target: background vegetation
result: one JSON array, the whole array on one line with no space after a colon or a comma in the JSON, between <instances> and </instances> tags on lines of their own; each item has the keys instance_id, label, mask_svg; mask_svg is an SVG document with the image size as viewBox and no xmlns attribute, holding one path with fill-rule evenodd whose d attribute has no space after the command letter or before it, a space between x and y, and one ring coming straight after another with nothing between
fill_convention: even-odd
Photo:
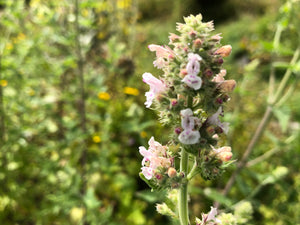
<instances>
[{"instance_id":1,"label":"background vegetation","mask_svg":"<svg viewBox=\"0 0 300 225\"><path fill-rule=\"evenodd\" d=\"M235 183L226 196L220 194L237 165L232 166L219 181L205 182L199 177L190 191L193 197L191 207L194 215L200 215L202 211L207 211L214 201L219 201L221 209L230 212L233 205L245 200L249 200L253 208L253 216L249 224L300 224L300 178L298 157L300 152L299 123L300 117L299 62L292 69L288 64L299 41L298 33L300 17L298 0L291 8L288 3L293 1L267 0L260 1L216 0L211 1L181 0L113 0L46 0L1 0L0 5L0 86L0 220L3 225L10 224L31 225L70 224L131 225L172 224L168 219L155 213L155 203L165 199L165 193L151 193L144 182L139 179L141 157L138 152L138 147L146 144L150 136L160 137L160 142L165 143L164 129L157 122L157 116L144 108L146 85L140 80L143 72L159 73L152 65L155 56L146 49L148 44L167 44L169 32L175 32L175 22L182 21L182 17L191 14L203 13L204 21L215 20L216 33L222 33L222 44L232 44L234 50L225 63L229 76L237 81L238 85L228 106L226 120L231 122L229 142L237 160L241 158L267 106L270 73L272 83L276 89L287 68L293 70L293 75L287 83L291 88L284 103L275 108L263 135L250 156L244 169L237 175ZM281 43L272 42L278 26L282 28Z\"/></svg>"}]
</instances>

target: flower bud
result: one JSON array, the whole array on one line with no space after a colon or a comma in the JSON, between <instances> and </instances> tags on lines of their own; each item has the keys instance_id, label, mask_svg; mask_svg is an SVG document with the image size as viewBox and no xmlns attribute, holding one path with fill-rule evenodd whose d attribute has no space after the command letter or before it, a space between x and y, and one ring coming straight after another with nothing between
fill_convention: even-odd
<instances>
[{"instance_id":1,"label":"flower bud","mask_svg":"<svg viewBox=\"0 0 300 225\"><path fill-rule=\"evenodd\" d=\"M223 57L226 57L230 55L232 49L231 45L226 45L224 46L223 46L217 50L214 54L217 55L219 55Z\"/></svg>"},{"instance_id":2,"label":"flower bud","mask_svg":"<svg viewBox=\"0 0 300 225\"><path fill-rule=\"evenodd\" d=\"M178 104L178 100L176 99L171 99L171 104L173 107L177 105Z\"/></svg>"},{"instance_id":3,"label":"flower bud","mask_svg":"<svg viewBox=\"0 0 300 225\"><path fill-rule=\"evenodd\" d=\"M185 69L181 69L180 72L180 77L183 78L188 74L187 70Z\"/></svg>"},{"instance_id":4,"label":"flower bud","mask_svg":"<svg viewBox=\"0 0 300 225\"><path fill-rule=\"evenodd\" d=\"M173 33L170 33L169 39L171 43L174 42L178 41L179 40L179 36Z\"/></svg>"},{"instance_id":5,"label":"flower bud","mask_svg":"<svg viewBox=\"0 0 300 225\"><path fill-rule=\"evenodd\" d=\"M191 38L194 38L196 36L197 32L194 30L192 30L188 33Z\"/></svg>"},{"instance_id":6,"label":"flower bud","mask_svg":"<svg viewBox=\"0 0 300 225\"><path fill-rule=\"evenodd\" d=\"M222 92L226 92L228 93L233 91L236 85L236 81L234 80L225 80L225 81L221 83L218 87Z\"/></svg>"},{"instance_id":7,"label":"flower bud","mask_svg":"<svg viewBox=\"0 0 300 225\"><path fill-rule=\"evenodd\" d=\"M212 171L214 174L218 174L219 173L219 169L215 168L214 167Z\"/></svg>"},{"instance_id":8,"label":"flower bud","mask_svg":"<svg viewBox=\"0 0 300 225\"><path fill-rule=\"evenodd\" d=\"M218 127L215 128L215 132L218 134L222 134L224 132L222 128L218 126Z\"/></svg>"},{"instance_id":9,"label":"flower bud","mask_svg":"<svg viewBox=\"0 0 300 225\"><path fill-rule=\"evenodd\" d=\"M200 48L202 44L202 40L198 38L197 39L193 41L193 47L196 48Z\"/></svg>"},{"instance_id":10,"label":"flower bud","mask_svg":"<svg viewBox=\"0 0 300 225\"><path fill-rule=\"evenodd\" d=\"M182 128L178 127L176 128L175 128L174 132L179 135L182 131Z\"/></svg>"},{"instance_id":11,"label":"flower bud","mask_svg":"<svg viewBox=\"0 0 300 225\"><path fill-rule=\"evenodd\" d=\"M204 74L209 80L211 78L213 74L212 70L208 69L207 68L204 72Z\"/></svg>"},{"instance_id":12,"label":"flower bud","mask_svg":"<svg viewBox=\"0 0 300 225\"><path fill-rule=\"evenodd\" d=\"M174 217L176 216L174 212L168 207L166 203L161 203L163 204L157 204L156 207L157 212L163 215Z\"/></svg>"},{"instance_id":13,"label":"flower bud","mask_svg":"<svg viewBox=\"0 0 300 225\"><path fill-rule=\"evenodd\" d=\"M215 130L213 126L210 126L206 128L206 130L207 134L211 136L212 135L215 133Z\"/></svg>"},{"instance_id":14,"label":"flower bud","mask_svg":"<svg viewBox=\"0 0 300 225\"><path fill-rule=\"evenodd\" d=\"M223 146L225 147L222 147L216 150L217 154L217 157L223 162L228 162L232 157L231 147L227 146Z\"/></svg>"},{"instance_id":15,"label":"flower bud","mask_svg":"<svg viewBox=\"0 0 300 225\"><path fill-rule=\"evenodd\" d=\"M213 36L209 39L216 42L220 41L222 37L221 38L220 34L217 34Z\"/></svg>"},{"instance_id":16,"label":"flower bud","mask_svg":"<svg viewBox=\"0 0 300 225\"><path fill-rule=\"evenodd\" d=\"M176 172L175 168L171 167L169 167L167 173L170 178L172 178L176 176L177 174L177 170Z\"/></svg>"},{"instance_id":17,"label":"flower bud","mask_svg":"<svg viewBox=\"0 0 300 225\"><path fill-rule=\"evenodd\" d=\"M230 152L222 152L218 154L218 158L223 162L228 162L232 157L232 153Z\"/></svg>"},{"instance_id":18,"label":"flower bud","mask_svg":"<svg viewBox=\"0 0 300 225\"><path fill-rule=\"evenodd\" d=\"M217 98L216 101L218 104L222 104L223 102L224 101L220 98Z\"/></svg>"},{"instance_id":19,"label":"flower bud","mask_svg":"<svg viewBox=\"0 0 300 225\"><path fill-rule=\"evenodd\" d=\"M162 174L158 173L156 174L155 175L155 176L157 180L161 180L162 178Z\"/></svg>"},{"instance_id":20,"label":"flower bud","mask_svg":"<svg viewBox=\"0 0 300 225\"><path fill-rule=\"evenodd\" d=\"M223 64L224 60L222 58L218 58L216 61L216 63L221 64L219 65Z\"/></svg>"}]
</instances>

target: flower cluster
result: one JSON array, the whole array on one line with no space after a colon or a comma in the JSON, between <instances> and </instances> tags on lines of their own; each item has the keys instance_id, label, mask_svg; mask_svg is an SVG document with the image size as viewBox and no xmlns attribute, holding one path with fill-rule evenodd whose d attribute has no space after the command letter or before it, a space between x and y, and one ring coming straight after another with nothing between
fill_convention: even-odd
<instances>
[{"instance_id":1,"label":"flower cluster","mask_svg":"<svg viewBox=\"0 0 300 225\"><path fill-rule=\"evenodd\" d=\"M224 57L230 56L231 50L231 45L221 46L220 42L221 38L220 34L210 35L214 29L213 22L202 22L202 15L184 17L185 24L177 23L177 30L179 34L171 34L169 37L169 46L163 46L152 44L148 46L149 50L156 53L156 58L153 63L155 67L162 70L163 74L158 78L149 73L143 73L143 81L150 86L150 90L146 94L146 100L145 104L147 108L152 108L159 112L160 120L165 125L172 126L174 130L172 140L168 143L175 146L179 145L186 151L195 156L198 164L198 172L206 179L213 179L220 175L225 165L229 163L232 156L230 147L220 147L222 138L228 133L229 128L229 124L221 121L223 114L223 104L230 100L229 94L234 90L236 83L234 80L225 80L226 70L222 68ZM151 151L146 152L144 147L140 147L140 152L144 157L142 171L145 178L149 180L156 179L155 175L159 168L175 167L165 154L165 147L157 147L154 152L154 147L150 147ZM165 156L165 160L156 158Z\"/></svg>"},{"instance_id":2,"label":"flower cluster","mask_svg":"<svg viewBox=\"0 0 300 225\"><path fill-rule=\"evenodd\" d=\"M160 143L155 141L153 137L151 137L148 143L149 147L148 151L144 146L139 147L139 151L142 156L144 157L142 161L142 172L145 177L145 178L149 180L155 176L157 179L161 179L161 171L167 169L171 167L173 163L173 161L172 157L168 154L166 146L162 146Z\"/></svg>"}]
</instances>

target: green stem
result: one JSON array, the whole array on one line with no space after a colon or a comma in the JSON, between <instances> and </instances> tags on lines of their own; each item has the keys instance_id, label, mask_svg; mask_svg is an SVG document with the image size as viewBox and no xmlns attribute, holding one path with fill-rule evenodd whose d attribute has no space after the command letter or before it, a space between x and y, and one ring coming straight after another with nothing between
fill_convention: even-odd
<instances>
[{"instance_id":1,"label":"green stem","mask_svg":"<svg viewBox=\"0 0 300 225\"><path fill-rule=\"evenodd\" d=\"M187 176L187 180L189 181L190 180L196 175L198 174L197 167L197 162L195 157L195 161L193 166L191 170Z\"/></svg>"},{"instance_id":2,"label":"green stem","mask_svg":"<svg viewBox=\"0 0 300 225\"><path fill-rule=\"evenodd\" d=\"M179 216L179 220L181 225L187 225L189 224L188 211L188 182L184 182L181 186L179 190L178 197L178 202ZM182 147L181 154L180 167L180 171L184 173L186 176L188 173L188 153Z\"/></svg>"},{"instance_id":3,"label":"green stem","mask_svg":"<svg viewBox=\"0 0 300 225\"><path fill-rule=\"evenodd\" d=\"M284 75L283 79L282 79L276 92L274 97L272 99L269 104L272 105L276 104L276 103L282 94L292 73L292 69L290 68L289 68ZM290 63L291 68L294 64L295 64L299 57L300 51L300 47L298 47L294 54L292 59Z\"/></svg>"},{"instance_id":4,"label":"green stem","mask_svg":"<svg viewBox=\"0 0 300 225\"><path fill-rule=\"evenodd\" d=\"M3 93L3 89L0 83L0 140L2 144L4 144L5 136L5 114L4 110ZM0 54L0 80L2 79L1 56Z\"/></svg>"},{"instance_id":5,"label":"green stem","mask_svg":"<svg viewBox=\"0 0 300 225\"><path fill-rule=\"evenodd\" d=\"M86 119L86 104L85 91L84 68L84 59L82 53L82 49L80 41L80 34L79 17L80 11L79 13L80 8L79 3L80 0L75 0L74 5L75 3L75 28L76 36L75 41L77 61L77 74L79 82L78 83L78 89L80 93L78 111L80 119L80 125L83 136L87 134ZM87 169L87 140L85 136L81 144L82 144L82 148L81 155L79 161L81 172L81 177L82 181L81 183L80 192L83 198L86 194L87 188L87 181L86 177ZM82 224L84 225L88 225L89 224L86 220L86 214L85 214L82 220Z\"/></svg>"}]
</instances>

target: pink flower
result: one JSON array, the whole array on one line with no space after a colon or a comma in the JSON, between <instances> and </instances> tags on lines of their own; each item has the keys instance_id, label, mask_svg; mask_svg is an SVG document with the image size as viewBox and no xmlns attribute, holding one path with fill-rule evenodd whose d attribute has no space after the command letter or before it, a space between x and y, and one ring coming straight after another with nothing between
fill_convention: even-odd
<instances>
[{"instance_id":1,"label":"pink flower","mask_svg":"<svg viewBox=\"0 0 300 225\"><path fill-rule=\"evenodd\" d=\"M203 212L202 216L202 220L197 221L198 219L197 217L196 221L196 225L216 225L221 224L221 221L220 220L216 218L217 212L217 208L215 208L211 207L211 209L209 213L208 214L204 214Z\"/></svg>"},{"instance_id":2,"label":"pink flower","mask_svg":"<svg viewBox=\"0 0 300 225\"><path fill-rule=\"evenodd\" d=\"M154 66L160 69L167 65L168 59L173 58L174 58L175 53L170 48L166 46L165 48L161 46L153 44L152 44L148 46L149 50L153 52L154 50L156 53L156 55L157 59L153 62Z\"/></svg>"},{"instance_id":3,"label":"pink flower","mask_svg":"<svg viewBox=\"0 0 300 225\"><path fill-rule=\"evenodd\" d=\"M143 167L141 168L143 175L144 175L146 179L150 180L154 174L154 172L152 168L148 167Z\"/></svg>"},{"instance_id":4,"label":"pink flower","mask_svg":"<svg viewBox=\"0 0 300 225\"><path fill-rule=\"evenodd\" d=\"M170 168L168 167L172 166L173 160L168 154L167 152L167 148L166 146L162 146L160 143L155 141L153 137L151 137L148 143L149 147L148 151L145 147L141 146L140 145L139 150L140 154L144 157L142 161L142 172L144 175L146 179L150 180L155 174L157 169L161 167L166 168Z\"/></svg>"},{"instance_id":5,"label":"pink flower","mask_svg":"<svg viewBox=\"0 0 300 225\"><path fill-rule=\"evenodd\" d=\"M215 216L216 218L217 212L217 208L215 208L211 207L211 209L209 213L207 214L206 221L215 221L216 220Z\"/></svg>"},{"instance_id":6,"label":"pink flower","mask_svg":"<svg viewBox=\"0 0 300 225\"><path fill-rule=\"evenodd\" d=\"M221 83L219 82L223 82L226 80L224 78L226 74L227 73L225 69L222 69L217 75L213 77L212 81L214 82Z\"/></svg>"},{"instance_id":7,"label":"pink flower","mask_svg":"<svg viewBox=\"0 0 300 225\"><path fill-rule=\"evenodd\" d=\"M145 97L146 95L146 100L145 104L148 109L151 105L153 101L158 95L166 90L166 87L162 81L156 78L150 73L144 73L143 76L143 81L149 85L150 87L150 88L149 92L146 92Z\"/></svg>"}]
</instances>

